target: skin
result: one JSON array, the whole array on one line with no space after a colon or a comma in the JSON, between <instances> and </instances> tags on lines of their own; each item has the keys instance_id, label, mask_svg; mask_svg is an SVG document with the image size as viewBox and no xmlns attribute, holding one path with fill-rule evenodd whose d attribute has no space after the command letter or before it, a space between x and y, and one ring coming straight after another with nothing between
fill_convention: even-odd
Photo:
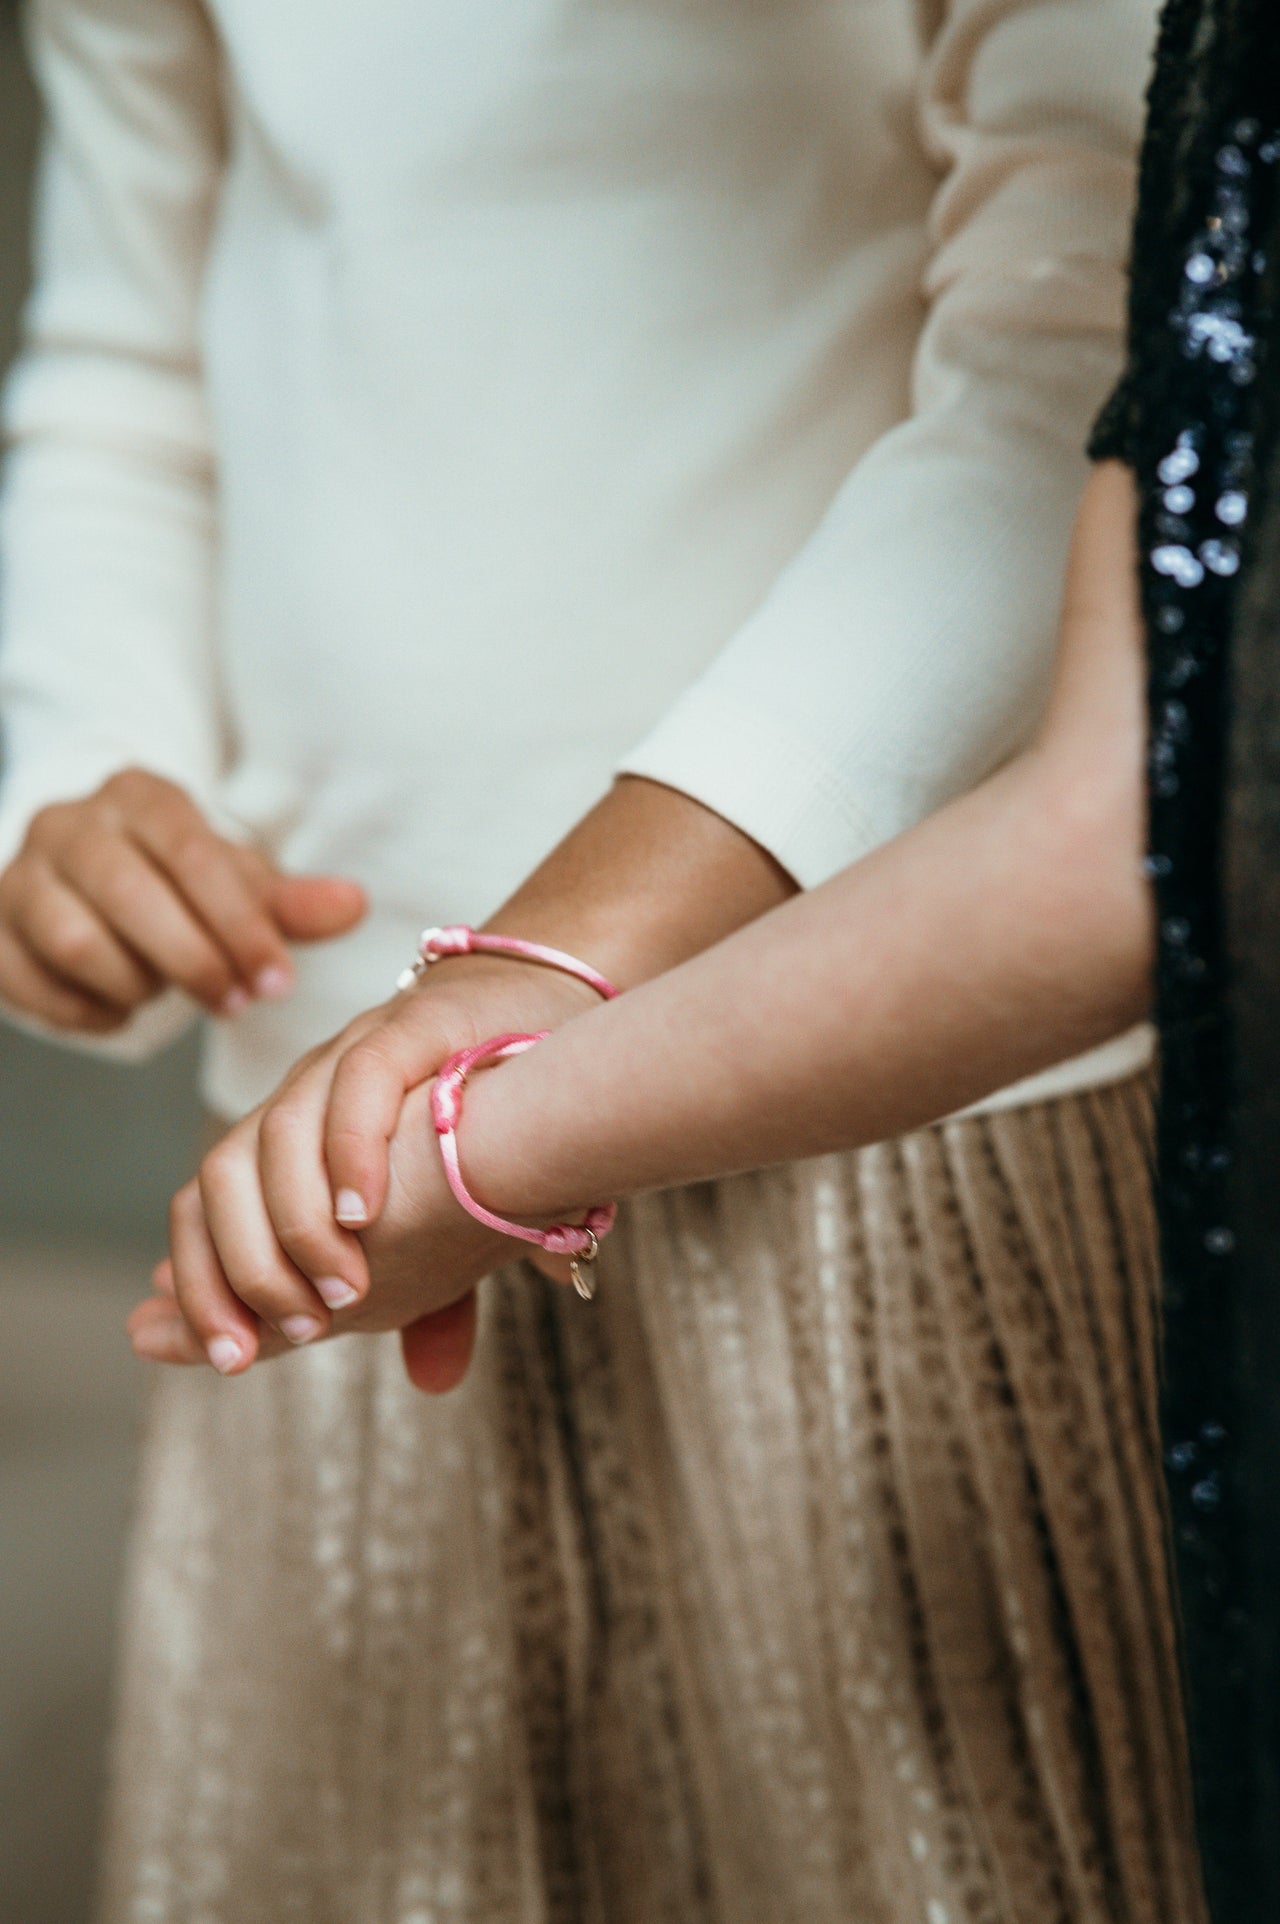
<instances>
[{"instance_id":1,"label":"skin","mask_svg":"<svg viewBox=\"0 0 1280 1924\"><path fill-rule=\"evenodd\" d=\"M613 797L499 918L499 926L584 953L633 991L609 1006L585 1006L582 986L535 969L469 960L440 965L424 986L361 1019L220 1146L176 1204L172 1256L130 1324L137 1353L172 1362L201 1361L221 1337L235 1334L234 1370L282 1347L281 1320L342 1243L352 1306L316 1317L315 1335L400 1326L411 1376L424 1388L448 1388L465 1370L474 1334L474 1281L514 1252L461 1213L446 1189L421 1084L448 1049L509 1028L555 1028L539 1048L477 1078L469 1090L461 1143L472 1190L498 1211L529 1221L557 1219L594 1201L898 1135L1112 1036L1142 1016L1149 1000L1153 916L1142 869L1142 643L1134 588L1132 487L1126 471L1110 464L1095 473L1081 507L1065 594L1056 692L1035 742L990 780L826 885L794 900L760 851L709 816L688 873L671 857L692 804L672 796L626 841L632 899L619 881ZM720 859L734 876L734 935L716 942ZM349 1188L363 1205L364 1227L343 1232L333 1220L333 1199ZM647 907L659 932L636 935L627 915Z\"/></svg>"},{"instance_id":2,"label":"skin","mask_svg":"<svg viewBox=\"0 0 1280 1924\"><path fill-rule=\"evenodd\" d=\"M367 903L358 884L334 877L286 877L259 852L218 836L185 792L160 776L135 768L121 771L86 798L46 807L33 818L19 853L0 876L0 999L26 1015L70 1033L103 1034L120 1028L137 1009L169 987L182 988L214 1016L234 1017L255 997L277 999L288 994L294 978L288 943L324 940L348 931L362 918Z\"/></svg>"},{"instance_id":3,"label":"skin","mask_svg":"<svg viewBox=\"0 0 1280 1924\"><path fill-rule=\"evenodd\" d=\"M362 1017L298 1065L276 1095L231 1130L172 1204L170 1265L158 1275L159 1299L135 1313L130 1330L137 1353L166 1361L208 1360L226 1374L237 1374L263 1353L346 1329L400 1326L452 1303L460 1293L456 1276L436 1292L418 1254L412 1266L418 1292L416 1311L387 1321L380 1306L364 1307L375 1263L396 1231L387 1211L391 1142L399 1126L438 1160L430 1126L405 1099L424 1085L447 1056L498 1031L555 1029L597 1000L590 988L557 972L489 958L464 958L435 964L421 985ZM624 780L591 812L487 926L589 955L623 989L662 973L787 899L795 886L767 853L731 825L687 797L647 781ZM469 1285L510 1256L510 1244L488 1236L463 1271ZM429 1175L418 1171L417 1194Z\"/></svg>"}]
</instances>

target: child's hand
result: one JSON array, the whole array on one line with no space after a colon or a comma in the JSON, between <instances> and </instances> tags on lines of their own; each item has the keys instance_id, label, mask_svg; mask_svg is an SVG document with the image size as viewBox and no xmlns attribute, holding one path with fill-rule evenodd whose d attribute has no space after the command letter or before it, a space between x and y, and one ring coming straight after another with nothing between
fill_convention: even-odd
<instances>
[{"instance_id":1,"label":"child's hand","mask_svg":"<svg viewBox=\"0 0 1280 1924\"><path fill-rule=\"evenodd\" d=\"M214 1014L234 1015L253 997L287 994L293 977L286 942L326 939L348 931L363 917L366 899L357 884L336 878L284 876L259 853L218 836L183 790L148 771L132 769L113 776L89 797L44 808L33 818L21 850L0 877L0 998L13 1008L64 1030L105 1033L121 1026L134 1010L169 986L179 986Z\"/></svg>"},{"instance_id":2,"label":"child's hand","mask_svg":"<svg viewBox=\"0 0 1280 1924\"><path fill-rule=\"evenodd\" d=\"M212 1153L217 1160L212 1184L235 1198L233 1223L218 1206L208 1215L201 1195L209 1172L180 1192L171 1209L171 1256L155 1273L156 1296L135 1310L128 1325L136 1353L150 1360L196 1364L210 1361L226 1374L240 1374L250 1364L327 1335L375 1333L422 1323L409 1342L410 1373L421 1388L450 1389L467 1371L474 1333L474 1283L516 1253L510 1241L487 1231L459 1208L446 1185L425 1085L408 1097L392 1150L388 1201L377 1226L361 1238L370 1287L337 1311L305 1295L308 1285L299 1271L295 1285L305 1309L278 1307L275 1326L261 1322L229 1280L236 1275L243 1291L256 1287L246 1278L259 1250L263 1274L277 1264L276 1289L283 1288L282 1260L257 1178L258 1135L264 1110L243 1121Z\"/></svg>"},{"instance_id":3,"label":"child's hand","mask_svg":"<svg viewBox=\"0 0 1280 1924\"><path fill-rule=\"evenodd\" d=\"M477 1279L515 1254L511 1241L484 1230L460 1209L447 1189L424 1084L452 1052L497 1031L549 1029L595 1002L594 993L566 976L489 958L470 957L439 964L422 985L362 1017L337 1039L304 1060L270 1101L235 1127L205 1159L197 1179L178 1195L171 1210L171 1262L156 1275L161 1298L136 1310L129 1326L136 1351L157 1361L210 1361L226 1374L239 1373L259 1357L336 1332L402 1328L465 1297ZM373 1085L385 1105L376 1112L377 1187L366 1180L368 1226L360 1233L335 1221L332 1091L346 1066L360 1091ZM412 1376L426 1387L445 1387L443 1362L432 1376L434 1354L449 1332L469 1334L469 1309L406 1346Z\"/></svg>"}]
</instances>

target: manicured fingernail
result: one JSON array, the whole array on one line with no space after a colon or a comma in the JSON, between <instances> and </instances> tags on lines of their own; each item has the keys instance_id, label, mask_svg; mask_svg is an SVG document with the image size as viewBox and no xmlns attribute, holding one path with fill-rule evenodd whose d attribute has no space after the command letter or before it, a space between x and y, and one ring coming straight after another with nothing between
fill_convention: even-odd
<instances>
[{"instance_id":1,"label":"manicured fingernail","mask_svg":"<svg viewBox=\"0 0 1280 1924\"><path fill-rule=\"evenodd\" d=\"M364 1225L368 1219L368 1211L364 1200L359 1193L351 1189L346 1188L338 1190L335 1201L335 1216L340 1223L350 1226Z\"/></svg>"},{"instance_id":2,"label":"manicured fingernail","mask_svg":"<svg viewBox=\"0 0 1280 1924\"><path fill-rule=\"evenodd\" d=\"M272 965L262 969L254 979L253 987L256 995L267 1000L281 999L291 992L293 985L293 979L291 971L281 965Z\"/></svg>"},{"instance_id":3,"label":"manicured fingernail","mask_svg":"<svg viewBox=\"0 0 1280 1924\"><path fill-rule=\"evenodd\" d=\"M283 1318L279 1326L282 1332L293 1345L301 1345L310 1341L320 1334L323 1328L322 1322L312 1315L299 1314Z\"/></svg>"},{"instance_id":4,"label":"manicured fingernail","mask_svg":"<svg viewBox=\"0 0 1280 1924\"><path fill-rule=\"evenodd\" d=\"M209 1361L216 1370L225 1375L236 1369L242 1361L242 1353L240 1345L235 1338L228 1336L217 1336L208 1343L206 1350Z\"/></svg>"},{"instance_id":5,"label":"manicured fingernail","mask_svg":"<svg viewBox=\"0 0 1280 1924\"><path fill-rule=\"evenodd\" d=\"M242 1013L250 1004L250 996L244 988L238 986L231 989L224 998L220 1006L220 1012L224 1017L233 1018Z\"/></svg>"},{"instance_id":6,"label":"manicured fingernail","mask_svg":"<svg viewBox=\"0 0 1280 1924\"><path fill-rule=\"evenodd\" d=\"M314 1287L327 1306L332 1309L341 1309L356 1301L360 1292L344 1279L337 1277L325 1277L315 1280Z\"/></svg>"}]
</instances>

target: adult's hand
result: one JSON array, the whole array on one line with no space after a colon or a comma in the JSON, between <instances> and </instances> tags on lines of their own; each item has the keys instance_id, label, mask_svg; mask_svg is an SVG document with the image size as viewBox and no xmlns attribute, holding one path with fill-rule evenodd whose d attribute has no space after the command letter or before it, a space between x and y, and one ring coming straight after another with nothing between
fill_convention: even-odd
<instances>
[{"instance_id":1,"label":"adult's hand","mask_svg":"<svg viewBox=\"0 0 1280 1924\"><path fill-rule=\"evenodd\" d=\"M136 1009L171 985L183 989L214 1015L233 1016L254 999L286 996L293 980L287 943L327 939L350 930L365 913L365 897L357 884L339 878L286 876L258 852L218 835L182 788L143 769L118 772L86 798L48 806L34 817L18 854L0 877L0 999L18 1011L66 1031L104 1034L120 1027Z\"/></svg>"}]
</instances>

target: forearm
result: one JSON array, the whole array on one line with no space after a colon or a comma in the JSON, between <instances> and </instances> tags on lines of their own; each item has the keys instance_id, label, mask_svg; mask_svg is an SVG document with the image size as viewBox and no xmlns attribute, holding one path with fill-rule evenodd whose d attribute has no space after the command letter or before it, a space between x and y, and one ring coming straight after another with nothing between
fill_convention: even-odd
<instances>
[{"instance_id":1,"label":"forearm","mask_svg":"<svg viewBox=\"0 0 1280 1924\"><path fill-rule=\"evenodd\" d=\"M557 1213L571 1205L888 1137L938 1117L1108 1038L1141 1016L1147 1004L1152 938L1150 896L1143 878L1143 644L1136 602L1131 479L1113 463L1093 475L1077 524L1067 584L1055 693L1036 744L988 781L814 892L789 902L665 977L567 1026L537 1049L474 1083L462 1145L476 1191L505 1213Z\"/></svg>"},{"instance_id":2,"label":"forearm","mask_svg":"<svg viewBox=\"0 0 1280 1924\"><path fill-rule=\"evenodd\" d=\"M723 818L677 791L644 779L623 777L485 925L487 929L547 943L583 956L621 988L630 989L703 951L796 893L796 885L768 852ZM467 958L460 963L437 964L439 971L508 975L527 990L533 986L526 968L506 962Z\"/></svg>"},{"instance_id":3,"label":"forearm","mask_svg":"<svg viewBox=\"0 0 1280 1924\"><path fill-rule=\"evenodd\" d=\"M462 1141L469 1176L479 1194L509 1214L550 1214L603 1197L667 1186L900 1134L1106 1039L1140 1016L1146 1006L1150 914L1139 866L1137 810L1120 847L1052 757L1036 751L890 847L663 978L563 1028L538 1049L473 1084Z\"/></svg>"}]
</instances>

